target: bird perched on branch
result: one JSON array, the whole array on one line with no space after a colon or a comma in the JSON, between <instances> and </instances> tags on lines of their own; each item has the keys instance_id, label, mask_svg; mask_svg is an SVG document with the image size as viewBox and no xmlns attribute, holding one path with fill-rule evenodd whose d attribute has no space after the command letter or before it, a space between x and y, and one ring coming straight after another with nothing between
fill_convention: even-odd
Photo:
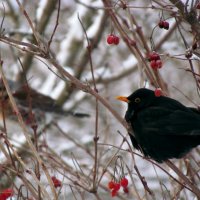
<instances>
[{"instance_id":1,"label":"bird perched on branch","mask_svg":"<svg viewBox=\"0 0 200 200\"><path fill-rule=\"evenodd\" d=\"M38 113L39 117L41 117L41 113L53 113L57 115L67 116L70 115L76 117L82 118L83 117L87 117L91 116L89 114L63 110L62 106L58 105L55 100L50 97L40 93L33 89L29 87L27 83L23 84L19 84L10 80L8 80L9 87L10 87L14 98L17 104L19 110L23 118L25 118L29 116L30 112L35 114ZM15 114L13 111L8 94L2 81L0 81L0 115L4 116L4 118L9 117L16 118Z\"/></svg>"},{"instance_id":2,"label":"bird perched on branch","mask_svg":"<svg viewBox=\"0 0 200 200\"><path fill-rule=\"evenodd\" d=\"M181 158L186 154L193 148L200 144L200 112L194 108L190 108L185 106L179 102L171 98L164 96L156 96L153 90L142 88L137 90L127 97L122 96L118 96L117 99L128 103L128 108L126 112L125 119L130 125L133 130L129 133L131 141L134 147L139 150L146 156L153 159L158 162L162 162L168 159L175 158Z\"/></svg>"}]
</instances>

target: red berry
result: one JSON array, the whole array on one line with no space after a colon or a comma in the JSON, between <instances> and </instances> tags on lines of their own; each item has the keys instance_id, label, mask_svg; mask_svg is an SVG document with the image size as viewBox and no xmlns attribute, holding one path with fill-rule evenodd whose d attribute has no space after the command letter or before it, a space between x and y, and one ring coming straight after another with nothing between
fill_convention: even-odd
<instances>
[{"instance_id":1,"label":"red berry","mask_svg":"<svg viewBox=\"0 0 200 200\"><path fill-rule=\"evenodd\" d=\"M157 68L161 68L162 66L162 61L160 60L156 60L156 62Z\"/></svg>"},{"instance_id":2,"label":"red berry","mask_svg":"<svg viewBox=\"0 0 200 200\"><path fill-rule=\"evenodd\" d=\"M114 190L118 191L120 189L121 185L119 183L115 183Z\"/></svg>"},{"instance_id":3,"label":"red berry","mask_svg":"<svg viewBox=\"0 0 200 200\"><path fill-rule=\"evenodd\" d=\"M113 189L111 193L112 198L113 197L117 196L117 190Z\"/></svg>"},{"instance_id":4,"label":"red berry","mask_svg":"<svg viewBox=\"0 0 200 200\"><path fill-rule=\"evenodd\" d=\"M124 187L123 189L124 193L129 193L129 191L128 187Z\"/></svg>"},{"instance_id":5,"label":"red berry","mask_svg":"<svg viewBox=\"0 0 200 200\"><path fill-rule=\"evenodd\" d=\"M162 95L162 91L161 88L156 88L158 89L155 89L154 93L156 97L160 97Z\"/></svg>"},{"instance_id":6,"label":"red berry","mask_svg":"<svg viewBox=\"0 0 200 200\"><path fill-rule=\"evenodd\" d=\"M148 59L149 61L156 60L160 60L160 57L158 53L154 52L153 52L149 54Z\"/></svg>"},{"instance_id":7,"label":"red berry","mask_svg":"<svg viewBox=\"0 0 200 200\"><path fill-rule=\"evenodd\" d=\"M120 40L118 36L113 36L113 43L116 45L118 45Z\"/></svg>"},{"instance_id":8,"label":"red berry","mask_svg":"<svg viewBox=\"0 0 200 200\"><path fill-rule=\"evenodd\" d=\"M160 56L156 53L154 52L152 56L152 60L160 60Z\"/></svg>"},{"instance_id":9,"label":"red berry","mask_svg":"<svg viewBox=\"0 0 200 200\"><path fill-rule=\"evenodd\" d=\"M128 179L125 177L121 179L120 183L123 188L126 188L128 185Z\"/></svg>"},{"instance_id":10,"label":"red berry","mask_svg":"<svg viewBox=\"0 0 200 200\"><path fill-rule=\"evenodd\" d=\"M10 197L13 196L14 192L15 191L9 188L4 190L0 193L0 200L5 200Z\"/></svg>"},{"instance_id":11,"label":"red berry","mask_svg":"<svg viewBox=\"0 0 200 200\"><path fill-rule=\"evenodd\" d=\"M160 29L161 28L164 28L164 21L161 20L158 25Z\"/></svg>"},{"instance_id":12,"label":"red berry","mask_svg":"<svg viewBox=\"0 0 200 200\"><path fill-rule=\"evenodd\" d=\"M164 21L164 22L163 26L164 24L163 28L167 30L169 29L169 23L166 21Z\"/></svg>"},{"instance_id":13,"label":"red berry","mask_svg":"<svg viewBox=\"0 0 200 200\"><path fill-rule=\"evenodd\" d=\"M108 34L107 41L107 42L109 45L114 43L114 37L111 33L109 36Z\"/></svg>"},{"instance_id":14,"label":"red berry","mask_svg":"<svg viewBox=\"0 0 200 200\"><path fill-rule=\"evenodd\" d=\"M110 189L114 189L115 185L116 184L112 181L111 180L108 184L108 188Z\"/></svg>"},{"instance_id":15,"label":"red berry","mask_svg":"<svg viewBox=\"0 0 200 200\"><path fill-rule=\"evenodd\" d=\"M55 188L59 187L63 186L62 185L61 181L54 176L50 178L52 179L52 180Z\"/></svg>"},{"instance_id":16,"label":"red berry","mask_svg":"<svg viewBox=\"0 0 200 200\"><path fill-rule=\"evenodd\" d=\"M196 9L200 9L200 4L199 2L196 6Z\"/></svg>"},{"instance_id":17,"label":"red berry","mask_svg":"<svg viewBox=\"0 0 200 200\"><path fill-rule=\"evenodd\" d=\"M158 25L160 27L158 28L163 28L167 30L169 29L169 23L166 21L161 20Z\"/></svg>"},{"instance_id":18,"label":"red berry","mask_svg":"<svg viewBox=\"0 0 200 200\"><path fill-rule=\"evenodd\" d=\"M152 60L150 63L150 65L152 68L153 69L157 69L157 65L156 60Z\"/></svg>"}]
</instances>

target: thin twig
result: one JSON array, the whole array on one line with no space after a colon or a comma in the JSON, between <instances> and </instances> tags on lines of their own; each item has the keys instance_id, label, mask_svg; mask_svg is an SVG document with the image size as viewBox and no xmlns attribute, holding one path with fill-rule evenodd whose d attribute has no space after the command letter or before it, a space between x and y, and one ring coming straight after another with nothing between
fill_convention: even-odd
<instances>
[{"instance_id":1,"label":"thin twig","mask_svg":"<svg viewBox=\"0 0 200 200\"><path fill-rule=\"evenodd\" d=\"M48 45L47 52L49 52L50 46L54 36L59 23L60 10L61 0L58 0L58 10L56 19L56 23L54 29L52 33L49 42L48 40Z\"/></svg>"},{"instance_id":2,"label":"thin twig","mask_svg":"<svg viewBox=\"0 0 200 200\"><path fill-rule=\"evenodd\" d=\"M185 181L185 182L190 188L193 193L197 195L198 198L200 198L200 191L187 177L174 165L171 161L167 160L166 163L181 179Z\"/></svg>"},{"instance_id":3,"label":"thin twig","mask_svg":"<svg viewBox=\"0 0 200 200\"><path fill-rule=\"evenodd\" d=\"M20 2L19 0L16 0L17 3L22 12L27 20L31 28L36 41L38 46L40 46L40 42L38 38L37 33L29 16L23 6Z\"/></svg>"},{"instance_id":4,"label":"thin twig","mask_svg":"<svg viewBox=\"0 0 200 200\"><path fill-rule=\"evenodd\" d=\"M93 188L95 192L96 190L96 186L98 170L98 144L97 144L99 139L98 134L98 121L99 115L98 102L98 98L96 98L96 104L95 111L96 109L95 124L95 128L94 145L94 149L95 151L94 156L95 154L94 163L93 181ZM80 22L86 37L88 47L87 45L87 47L89 59L90 64L90 68L92 76L92 81L94 86L94 90L97 94L98 93L98 89L97 88L95 79L94 74L93 64L91 55L92 49L92 47L90 43L89 39L87 35L86 29L85 29L81 20L78 14L79 23Z\"/></svg>"}]
</instances>

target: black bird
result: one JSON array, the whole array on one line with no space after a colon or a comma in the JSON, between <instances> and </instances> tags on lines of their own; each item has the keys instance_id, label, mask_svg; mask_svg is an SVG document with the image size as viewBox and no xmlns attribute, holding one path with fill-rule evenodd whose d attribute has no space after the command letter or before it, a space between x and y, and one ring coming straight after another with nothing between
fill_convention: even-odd
<instances>
[{"instance_id":1,"label":"black bird","mask_svg":"<svg viewBox=\"0 0 200 200\"><path fill-rule=\"evenodd\" d=\"M158 162L162 162L168 159L175 158L181 158L186 154L193 148L200 144L200 112L194 108L190 108L185 106L179 102L171 98L164 96L156 97L154 91L143 88L137 90L127 97L119 96L118 95L117 99L128 103L128 108L126 112L125 119L130 125L133 130L131 133L129 133L132 143L134 147L142 152L145 156L153 159Z\"/></svg>"}]
</instances>

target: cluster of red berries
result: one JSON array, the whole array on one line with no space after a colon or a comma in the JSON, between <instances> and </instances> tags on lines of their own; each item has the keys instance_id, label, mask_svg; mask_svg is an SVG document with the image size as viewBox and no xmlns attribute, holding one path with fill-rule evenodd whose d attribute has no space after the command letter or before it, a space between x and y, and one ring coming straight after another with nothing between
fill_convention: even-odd
<instances>
[{"instance_id":1,"label":"cluster of red berries","mask_svg":"<svg viewBox=\"0 0 200 200\"><path fill-rule=\"evenodd\" d=\"M1 192L0 193L0 200L6 200L10 197L14 195L14 190L9 188L7 189L6 189Z\"/></svg>"},{"instance_id":2,"label":"cluster of red berries","mask_svg":"<svg viewBox=\"0 0 200 200\"><path fill-rule=\"evenodd\" d=\"M161 88L156 88L154 91L155 96L158 97L162 96L162 92Z\"/></svg>"},{"instance_id":3,"label":"cluster of red berries","mask_svg":"<svg viewBox=\"0 0 200 200\"><path fill-rule=\"evenodd\" d=\"M169 23L167 21L161 20L160 21L158 24L159 28L163 29L161 28L163 28L167 30L169 29Z\"/></svg>"},{"instance_id":4,"label":"cluster of red berries","mask_svg":"<svg viewBox=\"0 0 200 200\"><path fill-rule=\"evenodd\" d=\"M120 40L118 36L111 34L107 36L107 44L111 45L113 45L111 44L118 45Z\"/></svg>"},{"instance_id":5,"label":"cluster of red berries","mask_svg":"<svg viewBox=\"0 0 200 200\"><path fill-rule=\"evenodd\" d=\"M157 69L162 67L162 62L160 58L159 54L155 53L157 52L153 52L149 54L148 59L150 61L150 65L152 68L153 69Z\"/></svg>"},{"instance_id":6,"label":"cluster of red berries","mask_svg":"<svg viewBox=\"0 0 200 200\"><path fill-rule=\"evenodd\" d=\"M108 187L111 191L111 196L114 197L115 197L122 186L124 193L128 193L129 192L128 187L128 179L125 177L124 177L119 181L121 182L117 182L111 181L108 183Z\"/></svg>"},{"instance_id":7,"label":"cluster of red berries","mask_svg":"<svg viewBox=\"0 0 200 200\"><path fill-rule=\"evenodd\" d=\"M54 176L52 177L51 178L55 188L59 187L63 186L62 185L61 181Z\"/></svg>"}]
</instances>

